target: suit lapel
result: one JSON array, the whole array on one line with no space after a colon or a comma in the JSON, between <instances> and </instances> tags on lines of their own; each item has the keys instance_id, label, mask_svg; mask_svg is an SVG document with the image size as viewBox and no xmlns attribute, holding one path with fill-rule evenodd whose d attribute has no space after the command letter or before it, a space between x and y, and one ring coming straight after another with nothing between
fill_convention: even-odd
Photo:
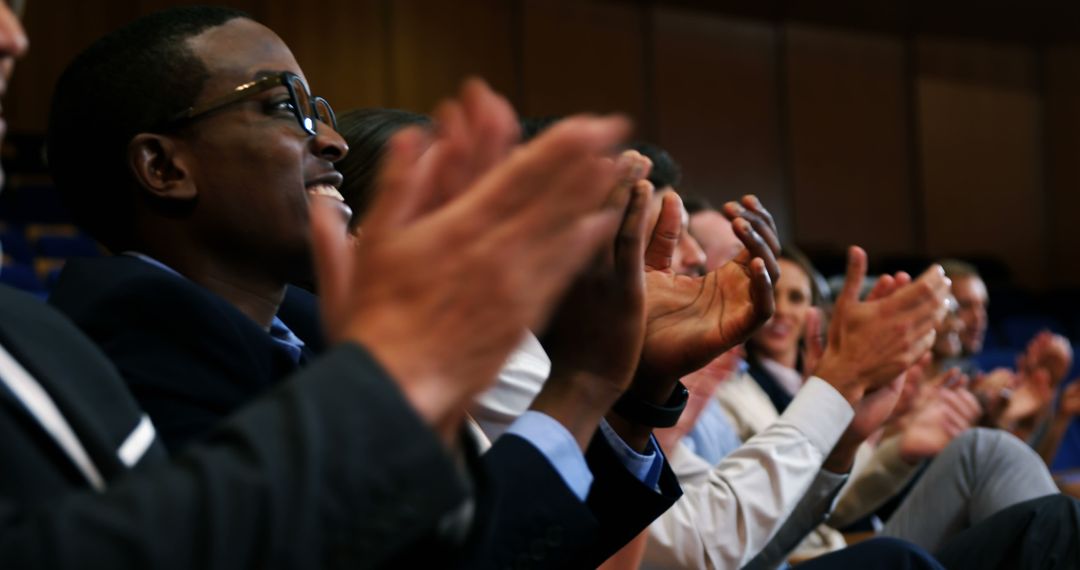
<instances>
[{"instance_id":1,"label":"suit lapel","mask_svg":"<svg viewBox=\"0 0 1080 570\"><path fill-rule=\"evenodd\" d=\"M86 391L104 388L103 386L93 386L96 374L89 370L85 376L74 377L72 371L80 368L64 360L71 355L59 355L49 349L50 345L35 337L31 327L21 327L18 334L13 334L6 327L6 322L0 325L0 342L23 368L44 388L74 432L95 465L107 480L123 472L125 468L117 456L116 425L111 431L105 422L126 422L126 414L122 414L122 409L112 410L93 409L93 402L99 401L100 397L86 396ZM2 394L23 414L37 421L21 402L5 387ZM135 426L136 416L131 423Z\"/></svg>"}]
</instances>

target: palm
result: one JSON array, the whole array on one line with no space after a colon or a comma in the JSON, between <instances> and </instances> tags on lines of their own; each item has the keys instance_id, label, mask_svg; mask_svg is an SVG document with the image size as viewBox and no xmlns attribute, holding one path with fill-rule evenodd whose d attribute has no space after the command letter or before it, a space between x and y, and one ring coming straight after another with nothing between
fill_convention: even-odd
<instances>
[{"instance_id":1,"label":"palm","mask_svg":"<svg viewBox=\"0 0 1080 570\"><path fill-rule=\"evenodd\" d=\"M676 276L669 270L646 270L646 327L642 366L664 377L680 377L699 369L722 353L741 343L768 318L761 301L755 298L749 266L741 262L732 261L703 277Z\"/></svg>"}]
</instances>

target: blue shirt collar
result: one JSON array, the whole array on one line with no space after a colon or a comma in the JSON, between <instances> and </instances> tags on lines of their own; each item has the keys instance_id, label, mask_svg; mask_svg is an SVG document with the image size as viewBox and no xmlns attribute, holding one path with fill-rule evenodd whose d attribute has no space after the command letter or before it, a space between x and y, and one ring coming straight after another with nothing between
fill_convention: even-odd
<instances>
[{"instance_id":1,"label":"blue shirt collar","mask_svg":"<svg viewBox=\"0 0 1080 570\"><path fill-rule=\"evenodd\" d=\"M268 332L274 342L284 349L294 363L299 364L305 343L290 330L278 317L274 316ZM123 255L139 259L149 264L181 278L186 279L183 275L160 261L145 254L133 251L124 251Z\"/></svg>"}]
</instances>

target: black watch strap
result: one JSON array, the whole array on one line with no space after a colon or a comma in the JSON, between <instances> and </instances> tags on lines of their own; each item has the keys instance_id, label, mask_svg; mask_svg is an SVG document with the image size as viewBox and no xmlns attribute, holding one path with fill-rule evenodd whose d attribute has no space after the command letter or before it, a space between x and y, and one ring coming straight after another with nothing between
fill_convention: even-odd
<instances>
[{"instance_id":1,"label":"black watch strap","mask_svg":"<svg viewBox=\"0 0 1080 570\"><path fill-rule=\"evenodd\" d=\"M661 406L641 399L628 390L617 400L613 407L614 411L625 419L632 422L658 428L670 427L676 424L688 401L689 393L686 387L682 383L677 381L673 392L665 404Z\"/></svg>"}]
</instances>

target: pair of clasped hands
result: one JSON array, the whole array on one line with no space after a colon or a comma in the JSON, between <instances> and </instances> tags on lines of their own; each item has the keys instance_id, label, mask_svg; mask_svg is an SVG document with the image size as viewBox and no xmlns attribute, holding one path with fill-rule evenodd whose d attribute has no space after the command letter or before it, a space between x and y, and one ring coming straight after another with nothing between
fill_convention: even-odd
<instances>
[{"instance_id":1,"label":"pair of clasped hands","mask_svg":"<svg viewBox=\"0 0 1080 570\"><path fill-rule=\"evenodd\" d=\"M631 131L628 120L618 117L575 116L562 120L526 144L519 144L519 124L510 104L480 80L469 80L456 96L434 109L435 132L407 129L393 137L383 162L377 197L361 223L362 239L349 242L338 209L312 202L312 236L324 323L332 339L360 343L389 371L416 412L450 443L473 396L489 387L527 328L541 333L552 361L552 374L533 406L563 423L584 449L604 415L627 443L642 450L652 428L623 421L609 410L624 391L659 405L669 398L678 379L740 343L772 315L780 245L772 215L751 195L723 207L745 249L739 256L704 277L675 276L670 261L681 230L681 203L673 193L653 201L648 160L633 151L616 153ZM819 371L853 404L893 381L931 345L935 323L943 317L947 282L938 268L911 282L897 282L869 303L842 297L842 318L834 318ZM862 281L866 268L865 254L854 247L848 286Z\"/></svg>"}]
</instances>

